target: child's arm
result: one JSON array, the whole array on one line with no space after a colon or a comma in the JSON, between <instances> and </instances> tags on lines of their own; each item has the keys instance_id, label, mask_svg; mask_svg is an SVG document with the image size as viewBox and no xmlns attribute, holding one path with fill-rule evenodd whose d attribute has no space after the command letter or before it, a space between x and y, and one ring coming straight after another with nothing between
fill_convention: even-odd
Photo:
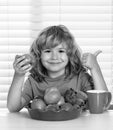
<instances>
[{"instance_id":1,"label":"child's arm","mask_svg":"<svg viewBox=\"0 0 113 130\"><path fill-rule=\"evenodd\" d=\"M31 66L26 59L25 56L22 56L18 57L16 56L14 63L14 66L15 72L11 86L9 90L7 101L7 106L10 112L15 112L19 111L24 107L25 103L26 103L24 97L23 99L21 95L22 91L22 87L24 83L25 75L31 68Z\"/></svg>"},{"instance_id":2,"label":"child's arm","mask_svg":"<svg viewBox=\"0 0 113 130\"><path fill-rule=\"evenodd\" d=\"M104 79L99 65L97 61L97 57L100 52L101 54L101 51L98 51L93 54L89 53L87 53L83 54L82 61L84 66L88 68L90 70L94 83L94 85L95 89L106 90L108 91L108 88L107 87Z\"/></svg>"}]
</instances>

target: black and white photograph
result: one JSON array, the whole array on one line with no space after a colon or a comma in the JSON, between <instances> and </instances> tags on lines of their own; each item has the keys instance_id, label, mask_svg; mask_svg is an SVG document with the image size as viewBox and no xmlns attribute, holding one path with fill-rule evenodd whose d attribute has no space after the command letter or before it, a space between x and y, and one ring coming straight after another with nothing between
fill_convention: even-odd
<instances>
[{"instance_id":1,"label":"black and white photograph","mask_svg":"<svg viewBox=\"0 0 113 130\"><path fill-rule=\"evenodd\" d=\"M113 0L0 0L0 123L0 129L3 130L75 130L113 130Z\"/></svg>"}]
</instances>

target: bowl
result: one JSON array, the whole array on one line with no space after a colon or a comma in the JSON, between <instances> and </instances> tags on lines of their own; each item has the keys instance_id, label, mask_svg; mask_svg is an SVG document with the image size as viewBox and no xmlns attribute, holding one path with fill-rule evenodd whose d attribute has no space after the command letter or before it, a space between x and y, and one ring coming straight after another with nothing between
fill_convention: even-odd
<instances>
[{"instance_id":1,"label":"bowl","mask_svg":"<svg viewBox=\"0 0 113 130\"><path fill-rule=\"evenodd\" d=\"M58 111L54 111L50 110L46 111L41 111L37 109L34 109L28 108L28 111L31 118L33 119L47 121L60 121L71 120L79 117L82 111L82 109L78 108L80 109L75 109L68 111L64 110Z\"/></svg>"}]
</instances>

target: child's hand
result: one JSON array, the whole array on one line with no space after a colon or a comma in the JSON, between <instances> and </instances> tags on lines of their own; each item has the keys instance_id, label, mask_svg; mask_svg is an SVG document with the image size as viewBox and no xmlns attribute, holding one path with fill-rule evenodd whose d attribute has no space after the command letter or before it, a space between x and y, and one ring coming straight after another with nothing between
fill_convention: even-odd
<instances>
[{"instance_id":1,"label":"child's hand","mask_svg":"<svg viewBox=\"0 0 113 130\"><path fill-rule=\"evenodd\" d=\"M97 58L97 56L103 51L99 50L97 51L93 54L89 53L84 53L82 57L82 61L83 65L84 66L89 69L92 70L94 68L98 67Z\"/></svg>"},{"instance_id":2,"label":"child's hand","mask_svg":"<svg viewBox=\"0 0 113 130\"><path fill-rule=\"evenodd\" d=\"M13 64L14 69L16 73L18 73L20 75L25 75L25 73L29 72L29 69L30 71L32 67L30 63L29 59L26 59L28 58L24 55L21 56L17 55L16 54L15 60Z\"/></svg>"}]
</instances>

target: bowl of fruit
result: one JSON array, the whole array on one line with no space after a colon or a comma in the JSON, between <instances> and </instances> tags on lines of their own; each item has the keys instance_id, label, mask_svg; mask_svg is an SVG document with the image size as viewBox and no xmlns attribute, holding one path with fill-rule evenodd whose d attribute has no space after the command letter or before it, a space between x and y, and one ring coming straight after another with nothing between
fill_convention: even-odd
<instances>
[{"instance_id":1,"label":"bowl of fruit","mask_svg":"<svg viewBox=\"0 0 113 130\"><path fill-rule=\"evenodd\" d=\"M27 107L29 114L32 119L48 121L61 121L74 119L79 117L83 110L85 110L87 105L87 95L84 93L80 91L77 92L75 91L71 88L66 90L64 94L62 95L61 95L59 90L55 87L53 88L48 88L45 92L45 94L43 98L41 97L37 97L32 100L28 105Z\"/></svg>"}]
</instances>

